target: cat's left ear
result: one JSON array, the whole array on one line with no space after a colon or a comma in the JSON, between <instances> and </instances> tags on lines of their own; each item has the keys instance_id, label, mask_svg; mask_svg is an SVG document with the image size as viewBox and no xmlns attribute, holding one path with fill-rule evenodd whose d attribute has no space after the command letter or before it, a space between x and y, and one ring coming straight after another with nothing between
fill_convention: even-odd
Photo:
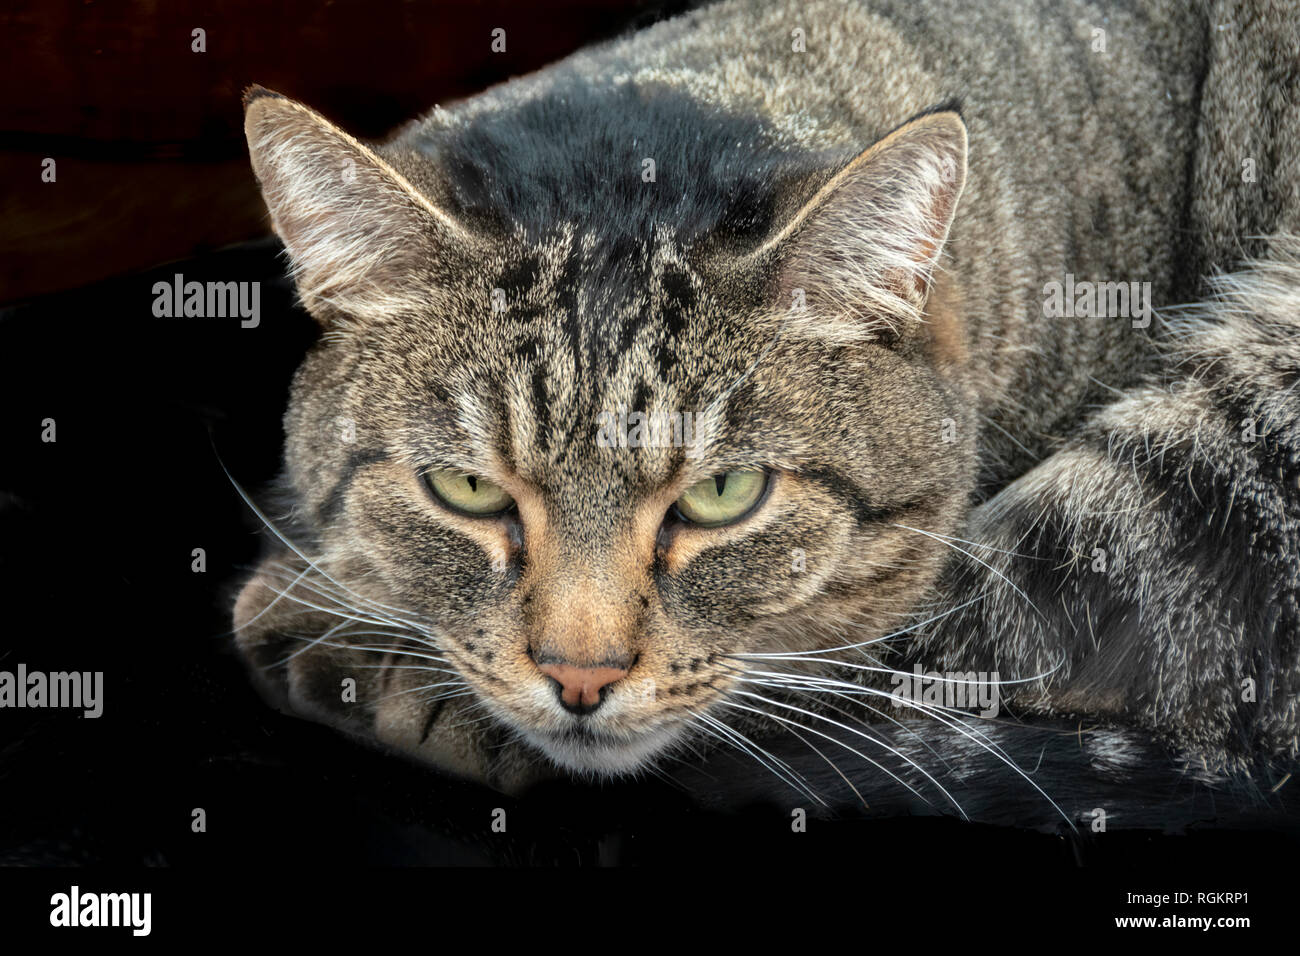
<instances>
[{"instance_id":1,"label":"cat's left ear","mask_svg":"<svg viewBox=\"0 0 1300 956\"><path fill-rule=\"evenodd\" d=\"M805 307L811 330L847 339L880 337L885 331L896 333L921 319L966 179L967 137L964 123L955 111L926 114L895 130L845 165L749 258L764 272L773 277L782 306Z\"/></svg>"},{"instance_id":2,"label":"cat's left ear","mask_svg":"<svg viewBox=\"0 0 1300 956\"><path fill-rule=\"evenodd\" d=\"M431 270L443 251L463 248L472 241L462 226L437 208L382 157L304 105L258 86L245 92L245 129L252 163L276 231L287 247L299 293L306 307L322 321L357 319L427 306L430 288L437 285Z\"/></svg>"}]
</instances>

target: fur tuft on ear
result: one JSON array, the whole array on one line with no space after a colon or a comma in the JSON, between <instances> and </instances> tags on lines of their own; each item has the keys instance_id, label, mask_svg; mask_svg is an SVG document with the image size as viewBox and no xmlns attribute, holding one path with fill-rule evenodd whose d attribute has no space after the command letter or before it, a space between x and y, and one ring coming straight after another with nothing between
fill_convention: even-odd
<instances>
[{"instance_id":1,"label":"fur tuft on ear","mask_svg":"<svg viewBox=\"0 0 1300 956\"><path fill-rule=\"evenodd\" d=\"M255 85L244 93L245 129L252 163L276 231L285 244L303 304L320 320L331 323L407 311L427 300L429 261L438 246L463 237L459 226L443 214L376 153L298 102Z\"/></svg>"},{"instance_id":2,"label":"fur tuft on ear","mask_svg":"<svg viewBox=\"0 0 1300 956\"><path fill-rule=\"evenodd\" d=\"M751 257L774 265L782 307L796 306L792 316L805 334L845 341L867 341L893 335L922 318L936 268L966 180L967 131L956 111L929 113L905 124L853 159Z\"/></svg>"}]
</instances>

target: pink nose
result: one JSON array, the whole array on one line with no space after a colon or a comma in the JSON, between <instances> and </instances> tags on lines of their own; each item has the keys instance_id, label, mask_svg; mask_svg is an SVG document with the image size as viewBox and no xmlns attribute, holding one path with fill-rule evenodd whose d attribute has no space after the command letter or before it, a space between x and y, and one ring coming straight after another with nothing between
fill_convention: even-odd
<instances>
[{"instance_id":1,"label":"pink nose","mask_svg":"<svg viewBox=\"0 0 1300 956\"><path fill-rule=\"evenodd\" d=\"M573 709L592 709L600 703L600 690L627 675L628 669L609 667L582 668L566 664L547 663L539 665L540 671L558 682L561 688L561 701L567 707Z\"/></svg>"}]
</instances>

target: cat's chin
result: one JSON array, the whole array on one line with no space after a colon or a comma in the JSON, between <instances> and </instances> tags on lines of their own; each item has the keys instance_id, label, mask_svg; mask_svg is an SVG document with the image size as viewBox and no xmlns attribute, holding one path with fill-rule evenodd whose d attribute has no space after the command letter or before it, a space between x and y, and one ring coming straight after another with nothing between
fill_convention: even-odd
<instances>
[{"instance_id":1,"label":"cat's chin","mask_svg":"<svg viewBox=\"0 0 1300 956\"><path fill-rule=\"evenodd\" d=\"M615 777L633 774L645 768L678 738L679 730L671 726L656 728L630 737L581 732L550 733L524 729L523 735L531 746L540 751L562 770L582 777Z\"/></svg>"}]
</instances>

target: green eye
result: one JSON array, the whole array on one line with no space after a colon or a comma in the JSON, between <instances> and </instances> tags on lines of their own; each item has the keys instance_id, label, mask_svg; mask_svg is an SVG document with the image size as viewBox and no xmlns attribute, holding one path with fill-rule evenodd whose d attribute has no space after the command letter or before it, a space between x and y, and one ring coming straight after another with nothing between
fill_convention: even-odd
<instances>
[{"instance_id":1,"label":"green eye","mask_svg":"<svg viewBox=\"0 0 1300 956\"><path fill-rule=\"evenodd\" d=\"M767 484L767 472L760 470L738 470L705 479L692 485L676 502L676 507L683 518L697 525L716 527L733 522L748 513L762 497Z\"/></svg>"},{"instance_id":2,"label":"green eye","mask_svg":"<svg viewBox=\"0 0 1300 956\"><path fill-rule=\"evenodd\" d=\"M514 505L514 499L497 485L485 479L448 469L439 469L426 473L425 479L430 488L439 499L454 510L474 516L485 516L499 514Z\"/></svg>"}]
</instances>

